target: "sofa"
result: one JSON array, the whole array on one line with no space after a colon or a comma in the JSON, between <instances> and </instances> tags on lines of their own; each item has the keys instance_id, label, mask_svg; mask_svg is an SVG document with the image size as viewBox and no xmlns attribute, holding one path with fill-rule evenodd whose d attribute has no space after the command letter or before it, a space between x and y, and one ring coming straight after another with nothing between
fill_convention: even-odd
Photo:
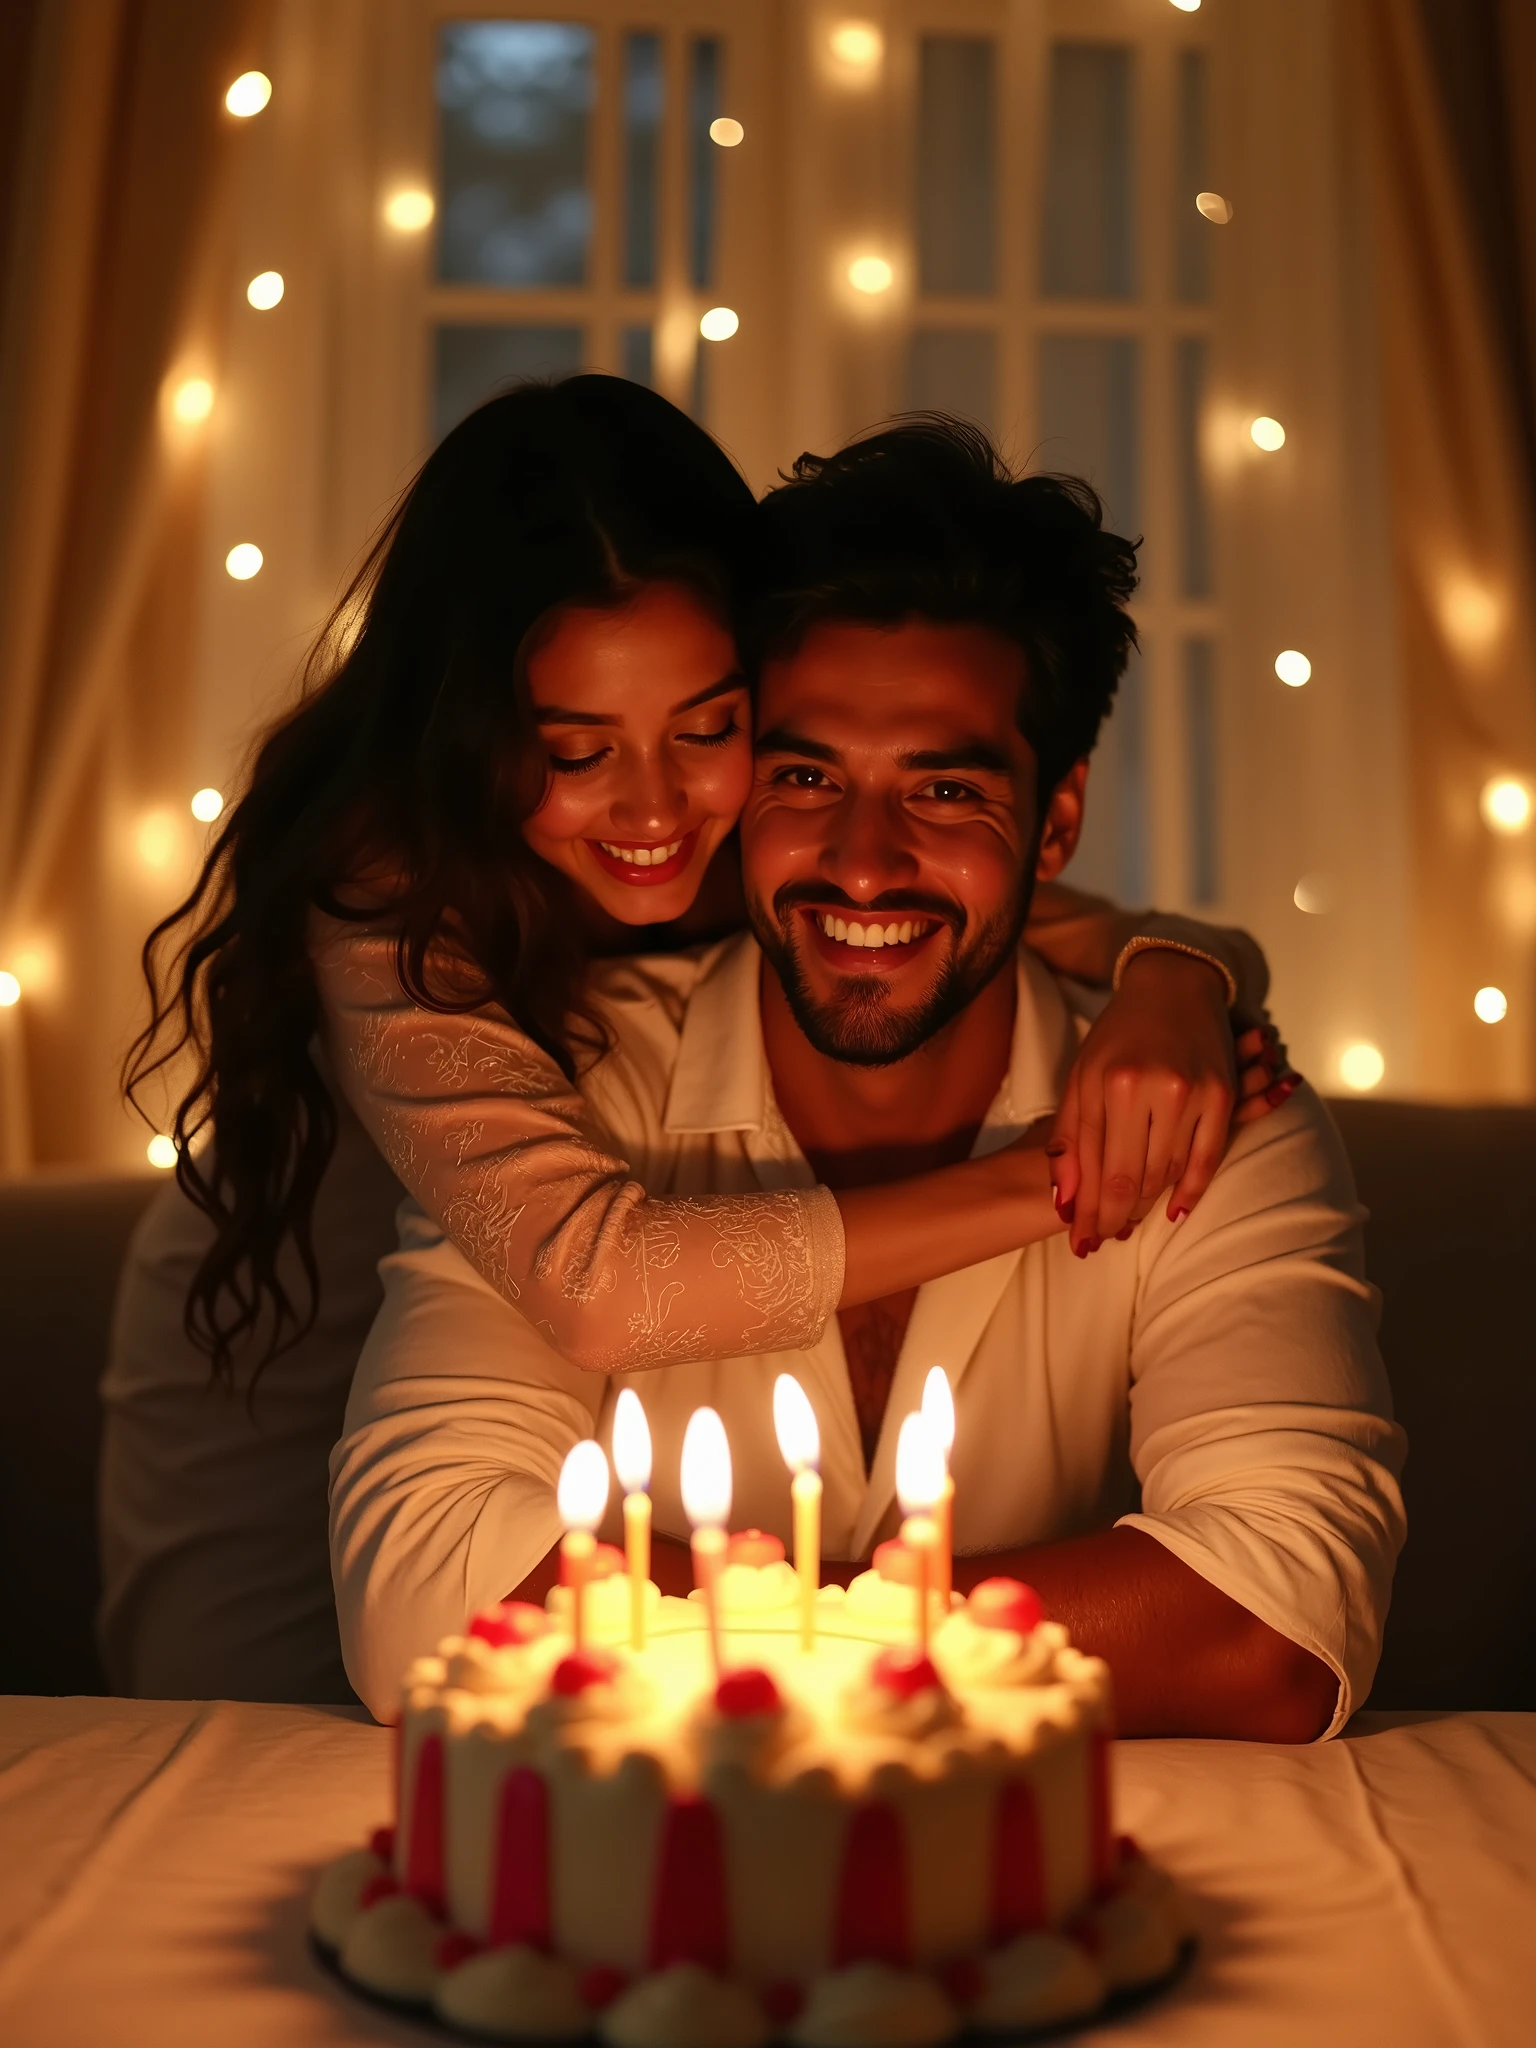
<instances>
[{"instance_id":1,"label":"sofa","mask_svg":"<svg viewBox=\"0 0 1536 2048\"><path fill-rule=\"evenodd\" d=\"M1536 1708L1536 1490L1528 1477L1536 1420L1536 1109L1434 1107L1358 1098L1330 1105L1347 1143L1367 1210L1367 1268L1384 1296L1382 1344L1410 1451L1405 1483L1410 1527L1371 1706L1401 1709ZM51 1693L103 1690L92 1630L97 1591L95 1496L100 1417L97 1385L105 1360L117 1277L136 1220L161 1180L45 1173L0 1185L0 1691Z\"/></svg>"}]
</instances>

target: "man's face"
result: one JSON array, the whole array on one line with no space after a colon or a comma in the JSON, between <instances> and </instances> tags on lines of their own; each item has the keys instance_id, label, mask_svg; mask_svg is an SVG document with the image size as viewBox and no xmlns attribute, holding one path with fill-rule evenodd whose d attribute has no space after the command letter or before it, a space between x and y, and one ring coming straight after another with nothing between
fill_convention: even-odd
<instances>
[{"instance_id":1,"label":"man's face","mask_svg":"<svg viewBox=\"0 0 1536 2048\"><path fill-rule=\"evenodd\" d=\"M1051 801L1043 841L1037 794L1037 759L1016 723L1026 661L1018 646L983 627L913 621L890 628L840 622L815 626L793 655L766 665L759 692L756 772L742 823L744 873L753 928L777 971L800 1026L817 1051L849 1063L880 1066L905 1058L965 1007L1012 954L1022 930L1037 864L1041 873L1056 873L1075 845L1085 770L1076 770Z\"/></svg>"}]
</instances>

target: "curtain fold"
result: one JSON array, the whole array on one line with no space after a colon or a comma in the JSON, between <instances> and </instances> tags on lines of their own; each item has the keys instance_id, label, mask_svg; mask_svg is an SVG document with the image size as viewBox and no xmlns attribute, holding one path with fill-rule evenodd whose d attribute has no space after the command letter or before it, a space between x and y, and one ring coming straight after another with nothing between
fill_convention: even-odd
<instances>
[{"instance_id":1,"label":"curtain fold","mask_svg":"<svg viewBox=\"0 0 1536 2048\"><path fill-rule=\"evenodd\" d=\"M93 963L119 939L125 834L145 777L134 727L173 733L188 681L162 658L186 636L155 621L191 601L199 433L174 421L167 399L179 373L214 376L227 251L228 168L240 125L221 104L228 83L251 57L262 19L252 0L51 0L32 9L0 276L0 967L22 962L23 1001L0 1014L0 1170L18 1171L47 1158L124 1158L130 1130L114 1103L113 1078L133 1009L127 987L103 988Z\"/></svg>"},{"instance_id":2,"label":"curtain fold","mask_svg":"<svg viewBox=\"0 0 1536 2048\"><path fill-rule=\"evenodd\" d=\"M1340 12L1346 107L1352 110L1369 199L1402 686L1409 735L1421 1092L1447 1099L1530 1095L1536 1039L1531 1030L1536 893L1531 840L1497 838L1479 817L1479 795L1488 779L1505 772L1536 780L1536 536L1522 404L1495 305L1416 0L1358 0ZM1473 992L1492 984L1510 998L1510 1024L1491 1029L1472 1011Z\"/></svg>"}]
</instances>

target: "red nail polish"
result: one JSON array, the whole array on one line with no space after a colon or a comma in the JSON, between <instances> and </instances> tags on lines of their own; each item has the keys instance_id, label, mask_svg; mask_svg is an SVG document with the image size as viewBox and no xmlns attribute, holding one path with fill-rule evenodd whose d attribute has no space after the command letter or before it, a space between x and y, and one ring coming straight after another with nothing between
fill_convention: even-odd
<instances>
[{"instance_id":1,"label":"red nail polish","mask_svg":"<svg viewBox=\"0 0 1536 2048\"><path fill-rule=\"evenodd\" d=\"M1103 1240L1097 1236L1084 1241L1084 1256L1098 1251L1102 1246Z\"/></svg>"},{"instance_id":2,"label":"red nail polish","mask_svg":"<svg viewBox=\"0 0 1536 2048\"><path fill-rule=\"evenodd\" d=\"M1266 1092L1266 1100L1272 1108L1277 1109L1286 1102L1299 1084L1300 1077L1295 1075L1287 1075L1269 1088Z\"/></svg>"},{"instance_id":3,"label":"red nail polish","mask_svg":"<svg viewBox=\"0 0 1536 2048\"><path fill-rule=\"evenodd\" d=\"M1075 1214L1075 1197L1063 1203L1058 1194L1056 1202L1058 1216L1063 1222L1070 1226L1074 1220Z\"/></svg>"},{"instance_id":4,"label":"red nail polish","mask_svg":"<svg viewBox=\"0 0 1536 2048\"><path fill-rule=\"evenodd\" d=\"M1116 1233L1116 1240L1122 1242L1129 1241L1134 1232L1134 1224L1128 1224L1123 1229Z\"/></svg>"},{"instance_id":5,"label":"red nail polish","mask_svg":"<svg viewBox=\"0 0 1536 2048\"><path fill-rule=\"evenodd\" d=\"M1181 1204L1170 1207L1167 1213L1169 1222L1176 1224L1180 1222L1191 1212L1188 1206Z\"/></svg>"},{"instance_id":6,"label":"red nail polish","mask_svg":"<svg viewBox=\"0 0 1536 2048\"><path fill-rule=\"evenodd\" d=\"M1089 1240L1072 1243L1071 1248L1074 1257L1081 1259L1087 1257L1089 1248Z\"/></svg>"}]
</instances>

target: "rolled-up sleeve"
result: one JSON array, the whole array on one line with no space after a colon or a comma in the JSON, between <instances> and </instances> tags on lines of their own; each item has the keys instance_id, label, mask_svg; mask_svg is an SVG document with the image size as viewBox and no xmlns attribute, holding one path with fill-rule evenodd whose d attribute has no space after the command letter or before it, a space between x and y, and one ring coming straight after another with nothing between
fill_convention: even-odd
<instances>
[{"instance_id":1,"label":"rolled-up sleeve","mask_svg":"<svg viewBox=\"0 0 1536 2048\"><path fill-rule=\"evenodd\" d=\"M344 1660L355 1691L380 1720L395 1717L402 1674L413 1656L429 1653L444 1635L460 1631L475 1610L507 1596L545 1556L561 1535L554 1497L560 1466L573 1443L593 1433L608 1383L569 1366L492 1288L421 1211L407 1202L400 1215L400 1248L380 1263L385 1298L357 1365L343 1428L330 1460L330 1553Z\"/></svg>"},{"instance_id":2,"label":"rolled-up sleeve","mask_svg":"<svg viewBox=\"0 0 1536 2048\"><path fill-rule=\"evenodd\" d=\"M1304 1087L1283 1109L1241 1133L1209 1192L1183 1224L1155 1226L1146 1238L1132 1333L1131 1454L1141 1486L1141 1510L1121 1521L1155 1538L1224 1593L1333 1668L1341 1684L1331 1735L1366 1698L1378 1659L1395 1563L1406 1533L1400 1479L1407 1441L1392 1419L1390 1392L1376 1341L1378 1299L1365 1280L1360 1210L1344 1148L1319 1101Z\"/></svg>"}]
</instances>

